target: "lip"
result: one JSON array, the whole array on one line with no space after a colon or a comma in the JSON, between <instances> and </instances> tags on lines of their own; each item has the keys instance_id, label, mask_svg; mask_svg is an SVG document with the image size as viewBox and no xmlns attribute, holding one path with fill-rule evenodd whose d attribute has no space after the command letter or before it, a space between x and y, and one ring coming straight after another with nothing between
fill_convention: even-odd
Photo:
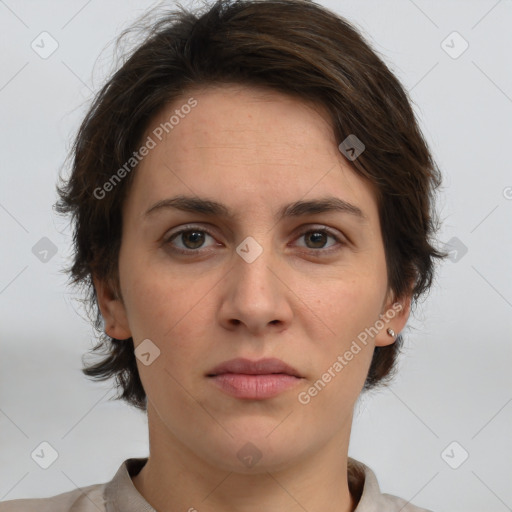
<instances>
[{"instance_id":1,"label":"lip","mask_svg":"<svg viewBox=\"0 0 512 512\"><path fill-rule=\"evenodd\" d=\"M236 358L222 363L213 368L206 376L215 376L228 373L236 374L255 375L284 374L300 378L302 377L296 369L276 358L266 358L254 361L243 358Z\"/></svg>"},{"instance_id":2,"label":"lip","mask_svg":"<svg viewBox=\"0 0 512 512\"><path fill-rule=\"evenodd\" d=\"M296 369L278 359L271 358L254 361L238 358L220 364L211 370L207 375L210 381L226 393L240 399L262 400L273 397L295 386L301 381L302 377Z\"/></svg>"}]
</instances>

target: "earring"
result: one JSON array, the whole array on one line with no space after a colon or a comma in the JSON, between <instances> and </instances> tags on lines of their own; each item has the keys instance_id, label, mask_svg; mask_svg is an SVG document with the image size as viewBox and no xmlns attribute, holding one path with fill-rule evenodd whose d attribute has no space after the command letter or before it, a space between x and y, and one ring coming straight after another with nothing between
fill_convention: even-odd
<instances>
[{"instance_id":1,"label":"earring","mask_svg":"<svg viewBox=\"0 0 512 512\"><path fill-rule=\"evenodd\" d=\"M389 328L387 330L388 335L394 338L395 337L395 333L393 329Z\"/></svg>"}]
</instances>

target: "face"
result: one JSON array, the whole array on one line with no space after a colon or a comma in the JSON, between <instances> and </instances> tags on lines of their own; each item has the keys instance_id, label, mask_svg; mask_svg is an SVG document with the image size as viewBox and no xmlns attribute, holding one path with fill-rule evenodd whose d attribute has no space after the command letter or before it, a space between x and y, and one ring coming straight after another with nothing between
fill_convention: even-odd
<instances>
[{"instance_id":1,"label":"face","mask_svg":"<svg viewBox=\"0 0 512 512\"><path fill-rule=\"evenodd\" d=\"M365 380L375 346L393 343L385 328L391 327L398 333L406 321L406 312L396 312L383 328L380 318L392 309L394 299L388 289L385 256L375 194L369 183L356 174L339 150L325 111L274 91L228 85L193 91L158 114L152 121L143 141L149 136L157 143L140 162L124 206L122 242L119 257L120 299L115 299L101 282L96 284L108 334L119 339L133 338L137 350L145 355L136 361L148 399L151 430L163 445L179 447L190 455L213 466L236 472L248 471L246 455L261 458L254 470L280 469L313 455L325 447L348 442L353 408ZM239 357L254 361L274 357L295 369L296 376L280 374L269 377L270 369L261 366L259 375L242 375L244 371L210 377L216 365ZM209 202L196 212L191 201L173 207L168 200L180 195ZM169 133L156 128L169 120L178 108L180 114ZM220 211L211 211L212 202L220 204Z\"/></svg>"}]
</instances>

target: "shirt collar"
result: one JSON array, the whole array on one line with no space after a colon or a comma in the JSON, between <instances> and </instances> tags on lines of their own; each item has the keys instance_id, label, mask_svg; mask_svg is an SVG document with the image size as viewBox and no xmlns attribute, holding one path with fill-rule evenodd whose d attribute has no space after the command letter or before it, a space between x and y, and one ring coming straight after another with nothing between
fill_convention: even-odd
<instances>
[{"instance_id":1,"label":"shirt collar","mask_svg":"<svg viewBox=\"0 0 512 512\"><path fill-rule=\"evenodd\" d=\"M106 512L157 512L137 490L131 478L140 472L149 458L131 458L124 461L111 481L106 485L105 492ZM381 495L380 489L375 474L368 466L350 457L348 459L349 485L351 493L359 500L354 512L368 512L373 510Z\"/></svg>"},{"instance_id":2,"label":"shirt collar","mask_svg":"<svg viewBox=\"0 0 512 512\"><path fill-rule=\"evenodd\" d=\"M138 474L149 458L131 458L124 461L113 478L107 485L104 492L106 507L106 512L156 512L155 510L138 491L130 478Z\"/></svg>"}]
</instances>

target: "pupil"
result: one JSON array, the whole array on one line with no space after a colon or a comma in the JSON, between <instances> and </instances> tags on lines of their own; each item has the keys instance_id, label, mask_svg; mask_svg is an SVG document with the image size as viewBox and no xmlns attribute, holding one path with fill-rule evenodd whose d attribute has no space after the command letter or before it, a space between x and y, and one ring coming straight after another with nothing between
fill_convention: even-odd
<instances>
[{"instance_id":1,"label":"pupil","mask_svg":"<svg viewBox=\"0 0 512 512\"><path fill-rule=\"evenodd\" d=\"M191 244L193 247L188 248L198 248L203 244L204 240L204 234L200 232L196 231L189 231L183 235L184 239L188 239L185 244L187 246ZM316 232L310 234L308 238L312 241L313 245L317 244L324 245L325 241L324 242L325 233Z\"/></svg>"},{"instance_id":2,"label":"pupil","mask_svg":"<svg viewBox=\"0 0 512 512\"><path fill-rule=\"evenodd\" d=\"M324 233L317 233L319 232L310 234L309 238L311 239L312 237L314 245L316 243L322 242L325 235ZM320 244L323 245L323 243Z\"/></svg>"},{"instance_id":3,"label":"pupil","mask_svg":"<svg viewBox=\"0 0 512 512\"><path fill-rule=\"evenodd\" d=\"M204 238L204 234L200 232L192 231L191 231L184 234L186 240L187 239L192 239L192 244L194 246L189 248L196 248L203 244ZM184 245L188 245L187 243Z\"/></svg>"}]
</instances>

